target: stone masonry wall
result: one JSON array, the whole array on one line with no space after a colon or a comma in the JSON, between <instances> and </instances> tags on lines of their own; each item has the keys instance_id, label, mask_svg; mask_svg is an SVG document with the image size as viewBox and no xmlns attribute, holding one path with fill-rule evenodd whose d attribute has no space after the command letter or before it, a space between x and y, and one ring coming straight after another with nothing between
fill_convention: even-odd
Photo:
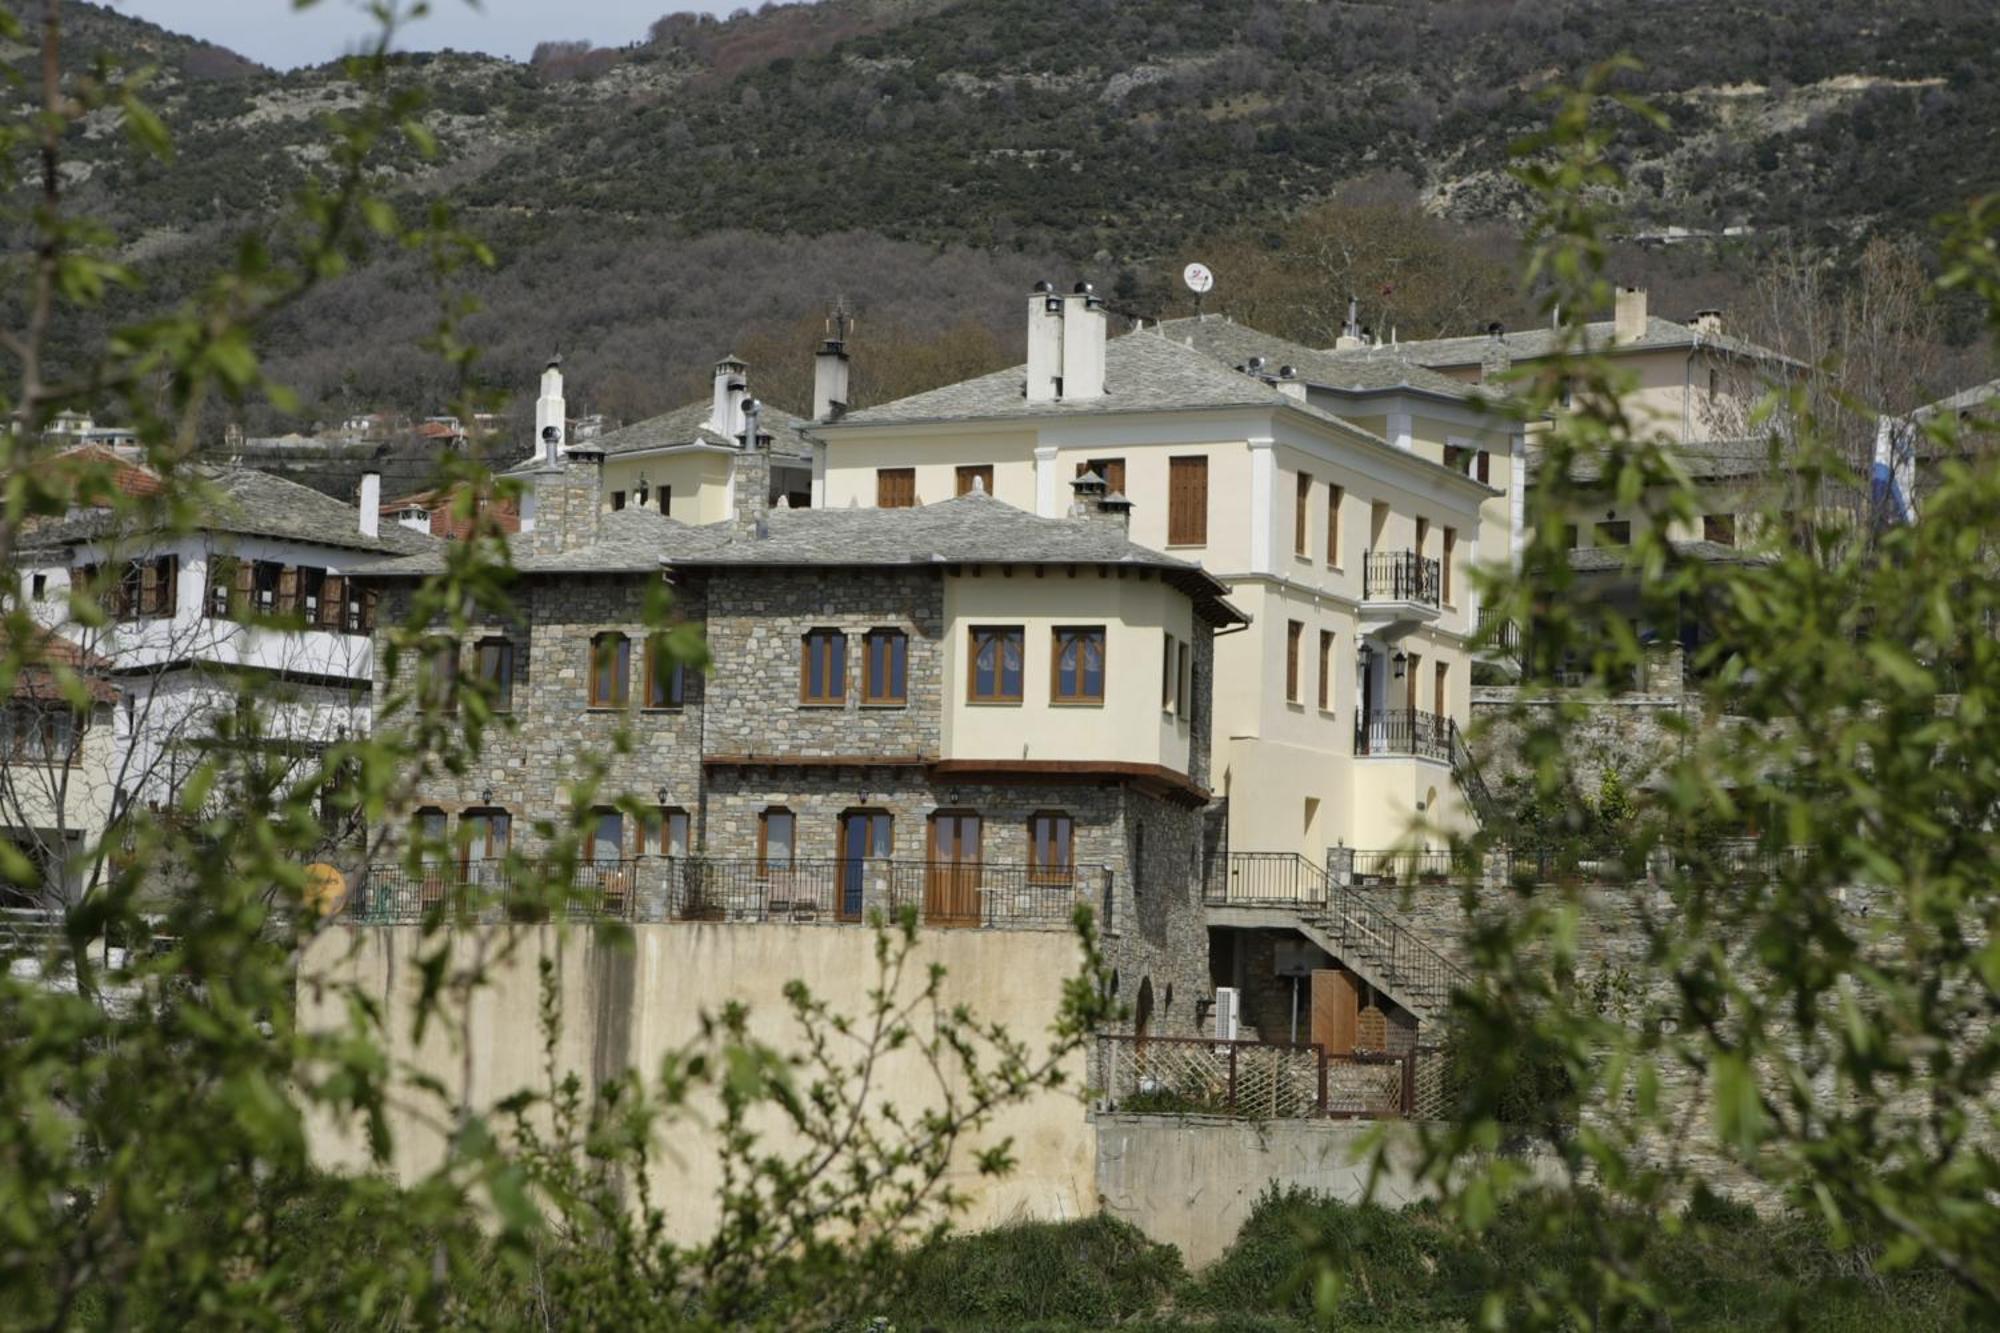
<instances>
[{"instance_id":1,"label":"stone masonry wall","mask_svg":"<svg viewBox=\"0 0 2000 1333\"><path fill-rule=\"evenodd\" d=\"M499 636L514 644L513 724L488 729L481 754L463 775L438 769L423 783L420 804L440 808L455 819L463 810L491 805L512 813L514 848L535 851L531 821L560 814L567 787L587 776L594 762L604 766L603 790L608 798L630 794L649 804L660 802L694 811L700 799L700 720L703 686L699 673L689 673L684 707L659 710L641 708L646 627L643 616L650 575L565 575L560 578L529 577L514 592L520 619L513 625L490 623L474 628L460 645L460 670L469 679L476 668L476 642ZM630 705L621 709L592 709L587 702L593 636L611 629L625 633L631 641ZM381 624L394 624L408 613L408 584L386 587L380 610ZM676 594L675 615L699 620L702 611L698 592L682 589ZM377 707L388 688L386 653L375 653ZM393 847L407 830L407 821L393 821L388 831ZM630 747L620 753L619 732L627 732Z\"/></svg>"},{"instance_id":2,"label":"stone masonry wall","mask_svg":"<svg viewBox=\"0 0 2000 1333\"><path fill-rule=\"evenodd\" d=\"M710 684L707 747L710 754L813 756L937 756L941 747L943 635L943 582L933 570L750 570L718 572L709 579L706 603L708 640L716 668ZM819 627L838 629L847 634L845 700L838 705L810 705L801 702L802 636ZM905 705L863 704L864 634L876 628L898 629L909 635Z\"/></svg>"}]
</instances>

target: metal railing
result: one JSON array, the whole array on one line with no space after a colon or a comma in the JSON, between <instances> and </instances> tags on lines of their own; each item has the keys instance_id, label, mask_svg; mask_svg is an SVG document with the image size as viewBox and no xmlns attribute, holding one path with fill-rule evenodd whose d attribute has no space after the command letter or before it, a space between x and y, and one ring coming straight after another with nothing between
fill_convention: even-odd
<instances>
[{"instance_id":1,"label":"metal railing","mask_svg":"<svg viewBox=\"0 0 2000 1333\"><path fill-rule=\"evenodd\" d=\"M1447 718L1448 736L1448 757L1455 780L1483 826L1496 827L1502 819L1503 813L1485 781L1476 760L1455 721Z\"/></svg>"},{"instance_id":2,"label":"metal railing","mask_svg":"<svg viewBox=\"0 0 2000 1333\"><path fill-rule=\"evenodd\" d=\"M1078 902L1089 902L1110 922L1111 876L1109 870L845 858L770 860L698 857L646 857L563 866L521 859L466 862L416 868L401 864L370 867L345 909L349 921L401 924L429 919L488 921L555 917L636 921L785 922L799 924L863 923L876 911L891 916L908 905L927 926L1008 929L1064 929L1070 925Z\"/></svg>"},{"instance_id":3,"label":"metal railing","mask_svg":"<svg viewBox=\"0 0 2000 1333\"><path fill-rule=\"evenodd\" d=\"M1483 865L1476 855L1448 850L1355 850L1351 852L1353 882L1360 885L1457 884L1483 880Z\"/></svg>"},{"instance_id":4,"label":"metal railing","mask_svg":"<svg viewBox=\"0 0 2000 1333\"><path fill-rule=\"evenodd\" d=\"M1283 907L1294 911L1314 924L1332 946L1338 958L1385 991L1390 998L1424 1018L1437 1018L1448 1003L1452 991L1469 983L1467 975L1425 942L1415 930L1375 902L1365 890L1337 881L1316 864L1293 853L1231 853L1223 883L1206 885L1205 898L1211 905Z\"/></svg>"},{"instance_id":5,"label":"metal railing","mask_svg":"<svg viewBox=\"0 0 2000 1333\"><path fill-rule=\"evenodd\" d=\"M1503 616L1491 608L1481 607L1478 612L1476 627L1476 642L1482 650L1506 659L1518 660L1521 649L1521 637L1519 623L1510 618Z\"/></svg>"},{"instance_id":6,"label":"metal railing","mask_svg":"<svg viewBox=\"0 0 2000 1333\"><path fill-rule=\"evenodd\" d=\"M1358 1051L1333 1055L1317 1044L1151 1037L1126 1034L1098 1035L1095 1108L1106 1112L1210 1115L1256 1119L1439 1117L1449 1108L1442 1051L1434 1047L1399 1053Z\"/></svg>"},{"instance_id":7,"label":"metal railing","mask_svg":"<svg viewBox=\"0 0 2000 1333\"><path fill-rule=\"evenodd\" d=\"M1355 755L1379 755L1410 756L1449 761L1452 757L1453 722L1449 717L1416 709L1390 709L1363 715L1357 712L1355 722L1354 751Z\"/></svg>"},{"instance_id":8,"label":"metal railing","mask_svg":"<svg viewBox=\"0 0 2000 1333\"><path fill-rule=\"evenodd\" d=\"M0 956L22 956L46 952L65 936L66 914L60 910L28 908L0 908Z\"/></svg>"},{"instance_id":9,"label":"metal railing","mask_svg":"<svg viewBox=\"0 0 2000 1333\"><path fill-rule=\"evenodd\" d=\"M1370 551L1364 560L1363 600L1406 601L1434 607L1439 606L1441 598L1441 565L1439 560L1404 551Z\"/></svg>"}]
</instances>

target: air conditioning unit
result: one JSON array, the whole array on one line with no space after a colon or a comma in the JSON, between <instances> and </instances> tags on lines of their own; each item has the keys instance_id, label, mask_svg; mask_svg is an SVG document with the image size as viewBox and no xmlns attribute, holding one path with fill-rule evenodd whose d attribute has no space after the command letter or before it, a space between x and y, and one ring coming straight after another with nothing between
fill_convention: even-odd
<instances>
[{"instance_id":1,"label":"air conditioning unit","mask_svg":"<svg viewBox=\"0 0 2000 1333\"><path fill-rule=\"evenodd\" d=\"M1214 1038L1221 1041L1237 1040L1240 1017L1240 990L1232 987L1218 987L1215 994L1214 1017Z\"/></svg>"}]
</instances>

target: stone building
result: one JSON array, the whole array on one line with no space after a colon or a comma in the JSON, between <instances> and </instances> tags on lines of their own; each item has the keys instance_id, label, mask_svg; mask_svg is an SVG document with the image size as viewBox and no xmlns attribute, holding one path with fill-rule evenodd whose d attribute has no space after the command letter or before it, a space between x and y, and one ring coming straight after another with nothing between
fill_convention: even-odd
<instances>
[{"instance_id":1,"label":"stone building","mask_svg":"<svg viewBox=\"0 0 2000 1333\"><path fill-rule=\"evenodd\" d=\"M1208 783L1215 633L1247 623L1208 573L1128 540L1126 508L1087 478L1068 517L1037 518L978 491L914 510L768 508L764 448L738 450L732 518L696 528L647 509L598 505L605 457L588 442L553 441L516 475L526 484L510 622L478 623L459 641L440 639L424 667L435 680L481 678L508 717L465 773L433 772L388 838L392 854L424 841L416 862L371 867L354 912L396 918L464 885L503 885L504 866L547 850L534 825L564 818L570 791L588 778L604 796L586 814L578 890L638 919L841 924L865 920L872 908L916 907L927 927L1063 929L1080 901L1100 912L1116 984L1154 1030L1194 1030L1210 989L1202 891L1221 838ZM372 567L384 626L400 621L415 581L444 567L434 550ZM701 670L681 665L660 636L676 625L697 629L709 657ZM377 707L406 685L377 654ZM648 615L667 593L668 620Z\"/></svg>"}]
</instances>

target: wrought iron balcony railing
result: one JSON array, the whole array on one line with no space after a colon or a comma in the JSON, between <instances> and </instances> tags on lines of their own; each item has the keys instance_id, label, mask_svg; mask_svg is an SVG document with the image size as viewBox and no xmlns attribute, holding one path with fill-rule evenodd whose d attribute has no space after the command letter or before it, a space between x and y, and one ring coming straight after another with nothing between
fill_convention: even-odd
<instances>
[{"instance_id":1,"label":"wrought iron balcony railing","mask_svg":"<svg viewBox=\"0 0 2000 1333\"><path fill-rule=\"evenodd\" d=\"M1001 863L946 863L864 858L788 859L639 857L564 865L521 858L471 861L416 867L400 864L369 866L344 905L344 917L351 922L389 924L439 920L466 924L498 920L601 919L632 921L782 922L796 924L863 923L877 910L888 917L913 906L926 926L1056 930L1069 926L1078 902L1089 902L1108 923L1112 872L1102 868L1048 867Z\"/></svg>"},{"instance_id":2,"label":"wrought iron balcony railing","mask_svg":"<svg viewBox=\"0 0 2000 1333\"><path fill-rule=\"evenodd\" d=\"M1453 757L1454 726L1450 717L1415 709L1397 709L1356 716L1354 753L1358 755L1386 755L1409 756L1448 761Z\"/></svg>"},{"instance_id":3,"label":"wrought iron balcony railing","mask_svg":"<svg viewBox=\"0 0 2000 1333\"><path fill-rule=\"evenodd\" d=\"M1441 604L1441 566L1439 560L1422 556L1410 551L1372 551L1367 554L1364 565L1363 595L1365 601L1397 601L1414 603L1435 608Z\"/></svg>"}]
</instances>

